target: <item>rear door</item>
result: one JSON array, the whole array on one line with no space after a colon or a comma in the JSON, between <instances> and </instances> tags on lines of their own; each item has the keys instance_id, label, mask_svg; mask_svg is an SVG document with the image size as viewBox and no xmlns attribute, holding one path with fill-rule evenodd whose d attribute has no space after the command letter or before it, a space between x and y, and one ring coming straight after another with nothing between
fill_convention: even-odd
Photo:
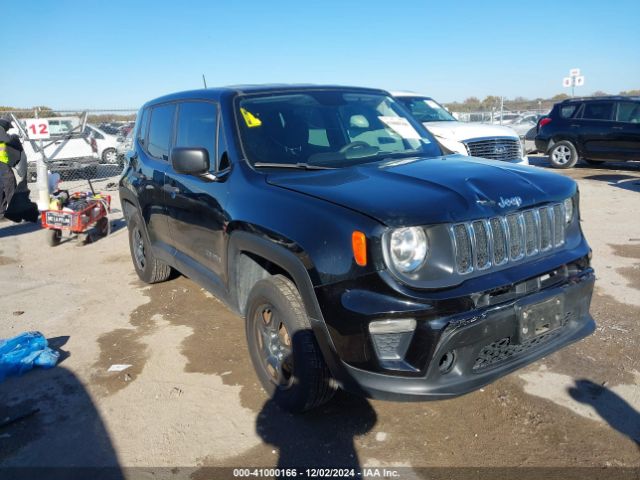
<instances>
[{"instance_id":1,"label":"rear door","mask_svg":"<svg viewBox=\"0 0 640 480\"><path fill-rule=\"evenodd\" d=\"M171 167L166 174L165 189L167 197L166 203L168 211L170 229L178 260L204 275L212 281L219 284L224 280L225 251L224 232L226 219L225 206L228 195L228 186L219 170L218 152L226 149L218 149L219 109L217 104L209 101L185 101L180 103L178 111L175 141L175 147L205 148L208 152L210 161L210 173L218 175L219 179L215 180L210 176L195 176L176 173Z\"/></svg>"},{"instance_id":2,"label":"rear door","mask_svg":"<svg viewBox=\"0 0 640 480\"><path fill-rule=\"evenodd\" d=\"M614 129L614 110L615 102L611 100L603 100L601 101L587 101L584 103L578 118L569 121L572 129L575 129L575 124L578 124L578 132L577 136L581 155L589 159L599 159L614 160L619 156L618 147L620 139L619 130Z\"/></svg>"},{"instance_id":3,"label":"rear door","mask_svg":"<svg viewBox=\"0 0 640 480\"><path fill-rule=\"evenodd\" d=\"M136 152L139 158L131 164L132 168L132 185L136 191L141 213L151 242L153 246L162 250L169 254L173 253L168 224L164 190L165 174L168 168L169 152L173 142L173 128L175 119L176 103L167 103L146 108L142 114L141 122L136 140L141 148L136 148Z\"/></svg>"},{"instance_id":4,"label":"rear door","mask_svg":"<svg viewBox=\"0 0 640 480\"><path fill-rule=\"evenodd\" d=\"M628 160L640 160L640 101L619 101L616 107L616 123L615 127L619 132L620 137L618 146L618 150L621 159Z\"/></svg>"}]
</instances>

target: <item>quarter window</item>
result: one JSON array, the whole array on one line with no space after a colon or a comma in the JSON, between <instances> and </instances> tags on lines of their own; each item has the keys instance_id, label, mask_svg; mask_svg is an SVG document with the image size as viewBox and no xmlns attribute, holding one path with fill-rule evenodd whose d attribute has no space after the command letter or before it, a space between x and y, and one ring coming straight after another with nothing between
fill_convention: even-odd
<instances>
[{"instance_id":1,"label":"quarter window","mask_svg":"<svg viewBox=\"0 0 640 480\"><path fill-rule=\"evenodd\" d=\"M616 120L619 122L640 123L640 102L620 102L617 109Z\"/></svg>"},{"instance_id":2,"label":"quarter window","mask_svg":"<svg viewBox=\"0 0 640 480\"><path fill-rule=\"evenodd\" d=\"M583 114L583 119L602 120L612 120L613 102L586 102Z\"/></svg>"},{"instance_id":3,"label":"quarter window","mask_svg":"<svg viewBox=\"0 0 640 480\"><path fill-rule=\"evenodd\" d=\"M157 158L168 160L169 151L175 108L175 104L168 104L152 108L149 129L147 150L150 155Z\"/></svg>"},{"instance_id":4,"label":"quarter window","mask_svg":"<svg viewBox=\"0 0 640 480\"><path fill-rule=\"evenodd\" d=\"M148 128L149 108L143 110L142 115L140 121L137 138L141 145L145 145Z\"/></svg>"},{"instance_id":5,"label":"quarter window","mask_svg":"<svg viewBox=\"0 0 640 480\"><path fill-rule=\"evenodd\" d=\"M216 157L217 108L215 104L207 102L185 102L180 105L179 110L176 140L176 147L204 148L208 151L210 162L214 164Z\"/></svg>"},{"instance_id":6,"label":"quarter window","mask_svg":"<svg viewBox=\"0 0 640 480\"><path fill-rule=\"evenodd\" d=\"M563 118L568 118L572 117L575 112L577 108L578 104L569 104L571 105L566 105L561 107L560 110L560 116Z\"/></svg>"}]
</instances>

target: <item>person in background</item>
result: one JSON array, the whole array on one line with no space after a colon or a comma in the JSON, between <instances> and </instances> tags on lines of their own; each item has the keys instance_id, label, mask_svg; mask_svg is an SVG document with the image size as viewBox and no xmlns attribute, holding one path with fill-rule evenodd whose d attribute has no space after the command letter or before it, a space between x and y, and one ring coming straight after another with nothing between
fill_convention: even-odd
<instances>
[{"instance_id":1,"label":"person in background","mask_svg":"<svg viewBox=\"0 0 640 480\"><path fill-rule=\"evenodd\" d=\"M30 200L30 193L27 183L27 158L19 138L16 134L8 135L7 131L11 128L11 122L4 118L0 120L0 184L2 188L0 195L0 215L17 223L22 221L37 222L39 217L37 205Z\"/></svg>"}]
</instances>

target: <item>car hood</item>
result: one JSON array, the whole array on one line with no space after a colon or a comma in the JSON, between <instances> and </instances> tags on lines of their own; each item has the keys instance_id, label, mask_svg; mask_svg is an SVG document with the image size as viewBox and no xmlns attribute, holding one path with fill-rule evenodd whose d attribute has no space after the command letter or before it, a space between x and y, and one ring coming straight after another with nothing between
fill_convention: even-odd
<instances>
[{"instance_id":1,"label":"car hood","mask_svg":"<svg viewBox=\"0 0 640 480\"><path fill-rule=\"evenodd\" d=\"M508 127L503 126L478 123L469 123L453 121L442 121L440 122L425 122L423 124L431 133L437 137L459 141L463 141L473 139L491 137L516 137L518 136L514 130Z\"/></svg>"},{"instance_id":2,"label":"car hood","mask_svg":"<svg viewBox=\"0 0 640 480\"><path fill-rule=\"evenodd\" d=\"M270 184L321 199L365 214L388 226L419 225L464 221L480 218L485 218L541 203L564 200L576 192L576 183L567 177L534 167L522 166L458 155L451 155L434 158L415 158L380 162L332 170L306 171L281 171L269 173L266 180Z\"/></svg>"}]
</instances>

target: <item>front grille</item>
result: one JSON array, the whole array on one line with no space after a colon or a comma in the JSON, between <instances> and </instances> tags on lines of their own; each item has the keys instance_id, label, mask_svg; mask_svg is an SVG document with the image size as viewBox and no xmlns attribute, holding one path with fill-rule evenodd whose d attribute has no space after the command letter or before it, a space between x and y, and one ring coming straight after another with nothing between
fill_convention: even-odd
<instances>
[{"instance_id":1,"label":"front grille","mask_svg":"<svg viewBox=\"0 0 640 480\"><path fill-rule=\"evenodd\" d=\"M522 147L519 139L504 137L497 137L488 139L471 140L464 142L470 155L476 157L502 161L510 161L522 158Z\"/></svg>"},{"instance_id":2,"label":"front grille","mask_svg":"<svg viewBox=\"0 0 640 480\"><path fill-rule=\"evenodd\" d=\"M451 227L451 234L454 246L457 274L467 274L475 270L483 270L510 262L516 262L547 252L564 244L565 240L565 220L564 207L561 203L555 205L532 209L499 217L456 224Z\"/></svg>"}]
</instances>

